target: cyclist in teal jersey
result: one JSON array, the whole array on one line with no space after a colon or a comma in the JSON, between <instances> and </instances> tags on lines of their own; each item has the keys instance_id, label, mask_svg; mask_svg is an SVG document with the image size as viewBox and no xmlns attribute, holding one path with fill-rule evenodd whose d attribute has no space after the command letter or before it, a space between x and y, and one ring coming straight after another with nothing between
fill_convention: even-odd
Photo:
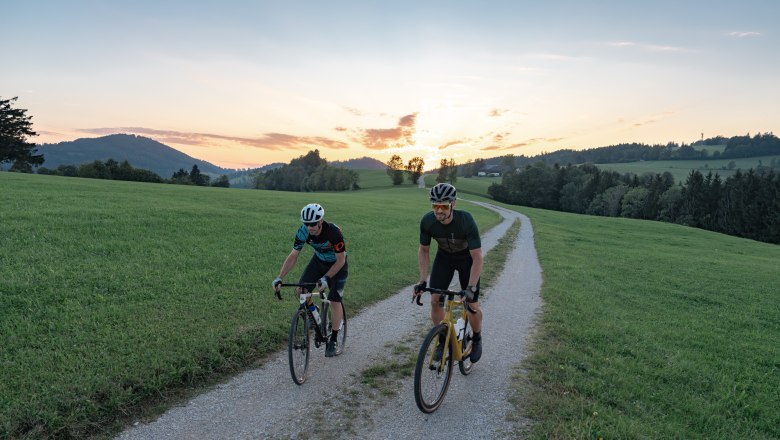
<instances>
[{"instance_id":1,"label":"cyclist in teal jersey","mask_svg":"<svg viewBox=\"0 0 780 440\"><path fill-rule=\"evenodd\" d=\"M341 229L337 225L324 221L325 210L318 204L314 203L306 205L301 211L300 218L302 224L295 234L292 250L283 263L278 276L272 283L274 290L278 292L284 276L290 272L297 262L298 256L303 247L307 243L314 248L314 254L300 277L299 283L317 283L318 288L322 289L329 288L328 299L331 303L332 317L331 325L332 330L331 337L326 346L326 357L336 356L342 352L343 347L338 347L338 335L343 315L343 311L341 303L348 274L347 254Z\"/></svg>"},{"instance_id":2,"label":"cyclist in teal jersey","mask_svg":"<svg viewBox=\"0 0 780 440\"><path fill-rule=\"evenodd\" d=\"M414 288L414 295L421 295L421 289L427 286L430 263L430 246L432 239L437 242L438 248L430 275L430 287L444 290L448 289L456 270L470 316L469 321L473 330L473 343L470 360L475 363L481 358L482 348L481 328L483 315L478 302L479 296L480 279L483 267L483 258L478 228L471 214L465 211L455 209L457 194L455 187L448 183L439 183L430 190L430 198L433 210L422 217L420 224L420 243L418 254L420 281ZM444 317L444 311L439 302L439 294L431 294L431 317L434 324L440 323ZM443 348L443 341L438 347L433 360L441 360Z\"/></svg>"}]
</instances>

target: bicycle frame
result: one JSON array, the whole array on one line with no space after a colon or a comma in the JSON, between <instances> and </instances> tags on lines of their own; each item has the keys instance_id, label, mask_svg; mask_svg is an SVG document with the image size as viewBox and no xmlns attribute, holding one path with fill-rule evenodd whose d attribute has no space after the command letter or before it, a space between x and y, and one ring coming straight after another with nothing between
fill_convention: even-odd
<instances>
[{"instance_id":1,"label":"bicycle frame","mask_svg":"<svg viewBox=\"0 0 780 440\"><path fill-rule=\"evenodd\" d=\"M306 305L307 305L309 299L316 295L310 289L316 286L316 283L281 283L279 287L296 287L300 288L299 295L299 310L304 310L307 316L314 321L313 316L311 312ZM314 330L317 336L316 341L318 347L321 340L324 341L326 336L323 332L321 326L314 326ZM324 291L319 291L318 294L322 305L332 302L326 298ZM281 293L276 292L278 298L281 299ZM320 310L324 310L324 307L320 307Z\"/></svg>"},{"instance_id":2,"label":"bicycle frame","mask_svg":"<svg viewBox=\"0 0 780 440\"><path fill-rule=\"evenodd\" d=\"M463 361L470 353L462 353L462 350L464 341L458 339L455 329L455 323L453 320L453 311L456 306L462 305L461 316L464 321L468 321L465 300L460 296L460 292L431 288L427 287L420 290L437 294L444 295L444 317L439 324L443 324L447 326L447 334L443 347L447 347L452 341L453 345L453 356L456 361ZM446 362L447 350L444 350L442 361L442 365ZM418 295L417 300L418 305L423 305ZM433 353L431 353L429 362L433 362ZM466 330L464 329L464 335Z\"/></svg>"}]
</instances>

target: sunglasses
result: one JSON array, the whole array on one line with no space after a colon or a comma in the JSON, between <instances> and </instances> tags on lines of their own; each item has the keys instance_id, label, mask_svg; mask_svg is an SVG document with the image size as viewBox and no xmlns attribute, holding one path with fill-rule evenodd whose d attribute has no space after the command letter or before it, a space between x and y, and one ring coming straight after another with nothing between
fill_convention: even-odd
<instances>
[{"instance_id":1,"label":"sunglasses","mask_svg":"<svg viewBox=\"0 0 780 440\"><path fill-rule=\"evenodd\" d=\"M304 225L308 227L315 227L317 226L319 222L304 222Z\"/></svg>"},{"instance_id":2,"label":"sunglasses","mask_svg":"<svg viewBox=\"0 0 780 440\"><path fill-rule=\"evenodd\" d=\"M432 206L432 208L434 211L438 209L439 210L443 210L445 211L450 210L451 206L451 203L441 204L437 203L433 203Z\"/></svg>"}]
</instances>

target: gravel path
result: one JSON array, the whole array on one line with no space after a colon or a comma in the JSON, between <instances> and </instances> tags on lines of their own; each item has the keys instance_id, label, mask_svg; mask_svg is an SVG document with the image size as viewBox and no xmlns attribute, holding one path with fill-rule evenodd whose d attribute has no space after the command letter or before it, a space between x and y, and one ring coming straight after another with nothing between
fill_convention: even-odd
<instances>
[{"instance_id":1,"label":"gravel path","mask_svg":"<svg viewBox=\"0 0 780 440\"><path fill-rule=\"evenodd\" d=\"M473 202L501 213L505 220L482 236L483 250L489 252L517 218L523 223L514 248L508 256L505 268L492 289L483 291L483 357L468 377L462 376L455 367L449 390L442 406L434 414L424 415L415 405L411 377L397 379L389 385L397 393L388 395L361 383L361 373L369 367L380 367L394 361L393 348L406 346L416 354L423 337L431 325L428 304L423 307L410 305L411 286L349 318L349 332L344 355L325 359L323 349L313 350L307 382L301 386L294 385L290 377L286 350L271 357L262 368L248 371L178 407L172 408L153 423L135 425L118 436L120 440L143 439L190 439L341 438L386 439L427 438L435 431L449 438L489 439L514 437L515 428L507 417L514 409L509 401L511 377L515 367L524 355L535 313L540 304L541 272L533 242L533 233L530 220L519 213L484 203Z\"/></svg>"}]
</instances>

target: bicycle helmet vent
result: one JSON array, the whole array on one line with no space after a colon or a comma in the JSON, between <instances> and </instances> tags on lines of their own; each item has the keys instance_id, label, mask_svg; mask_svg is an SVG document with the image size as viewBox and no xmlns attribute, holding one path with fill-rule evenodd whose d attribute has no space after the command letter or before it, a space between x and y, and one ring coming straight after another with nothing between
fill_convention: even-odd
<instances>
[{"instance_id":1,"label":"bicycle helmet vent","mask_svg":"<svg viewBox=\"0 0 780 440\"><path fill-rule=\"evenodd\" d=\"M430 193L430 198L431 202L439 203L446 202L451 202L457 199L457 193L456 188L452 185L448 183L440 183L431 188Z\"/></svg>"},{"instance_id":2,"label":"bicycle helmet vent","mask_svg":"<svg viewBox=\"0 0 780 440\"><path fill-rule=\"evenodd\" d=\"M306 205L301 211L300 216L301 221L305 223L310 223L319 221L323 219L324 215L324 209L321 205L314 203Z\"/></svg>"}]
</instances>

